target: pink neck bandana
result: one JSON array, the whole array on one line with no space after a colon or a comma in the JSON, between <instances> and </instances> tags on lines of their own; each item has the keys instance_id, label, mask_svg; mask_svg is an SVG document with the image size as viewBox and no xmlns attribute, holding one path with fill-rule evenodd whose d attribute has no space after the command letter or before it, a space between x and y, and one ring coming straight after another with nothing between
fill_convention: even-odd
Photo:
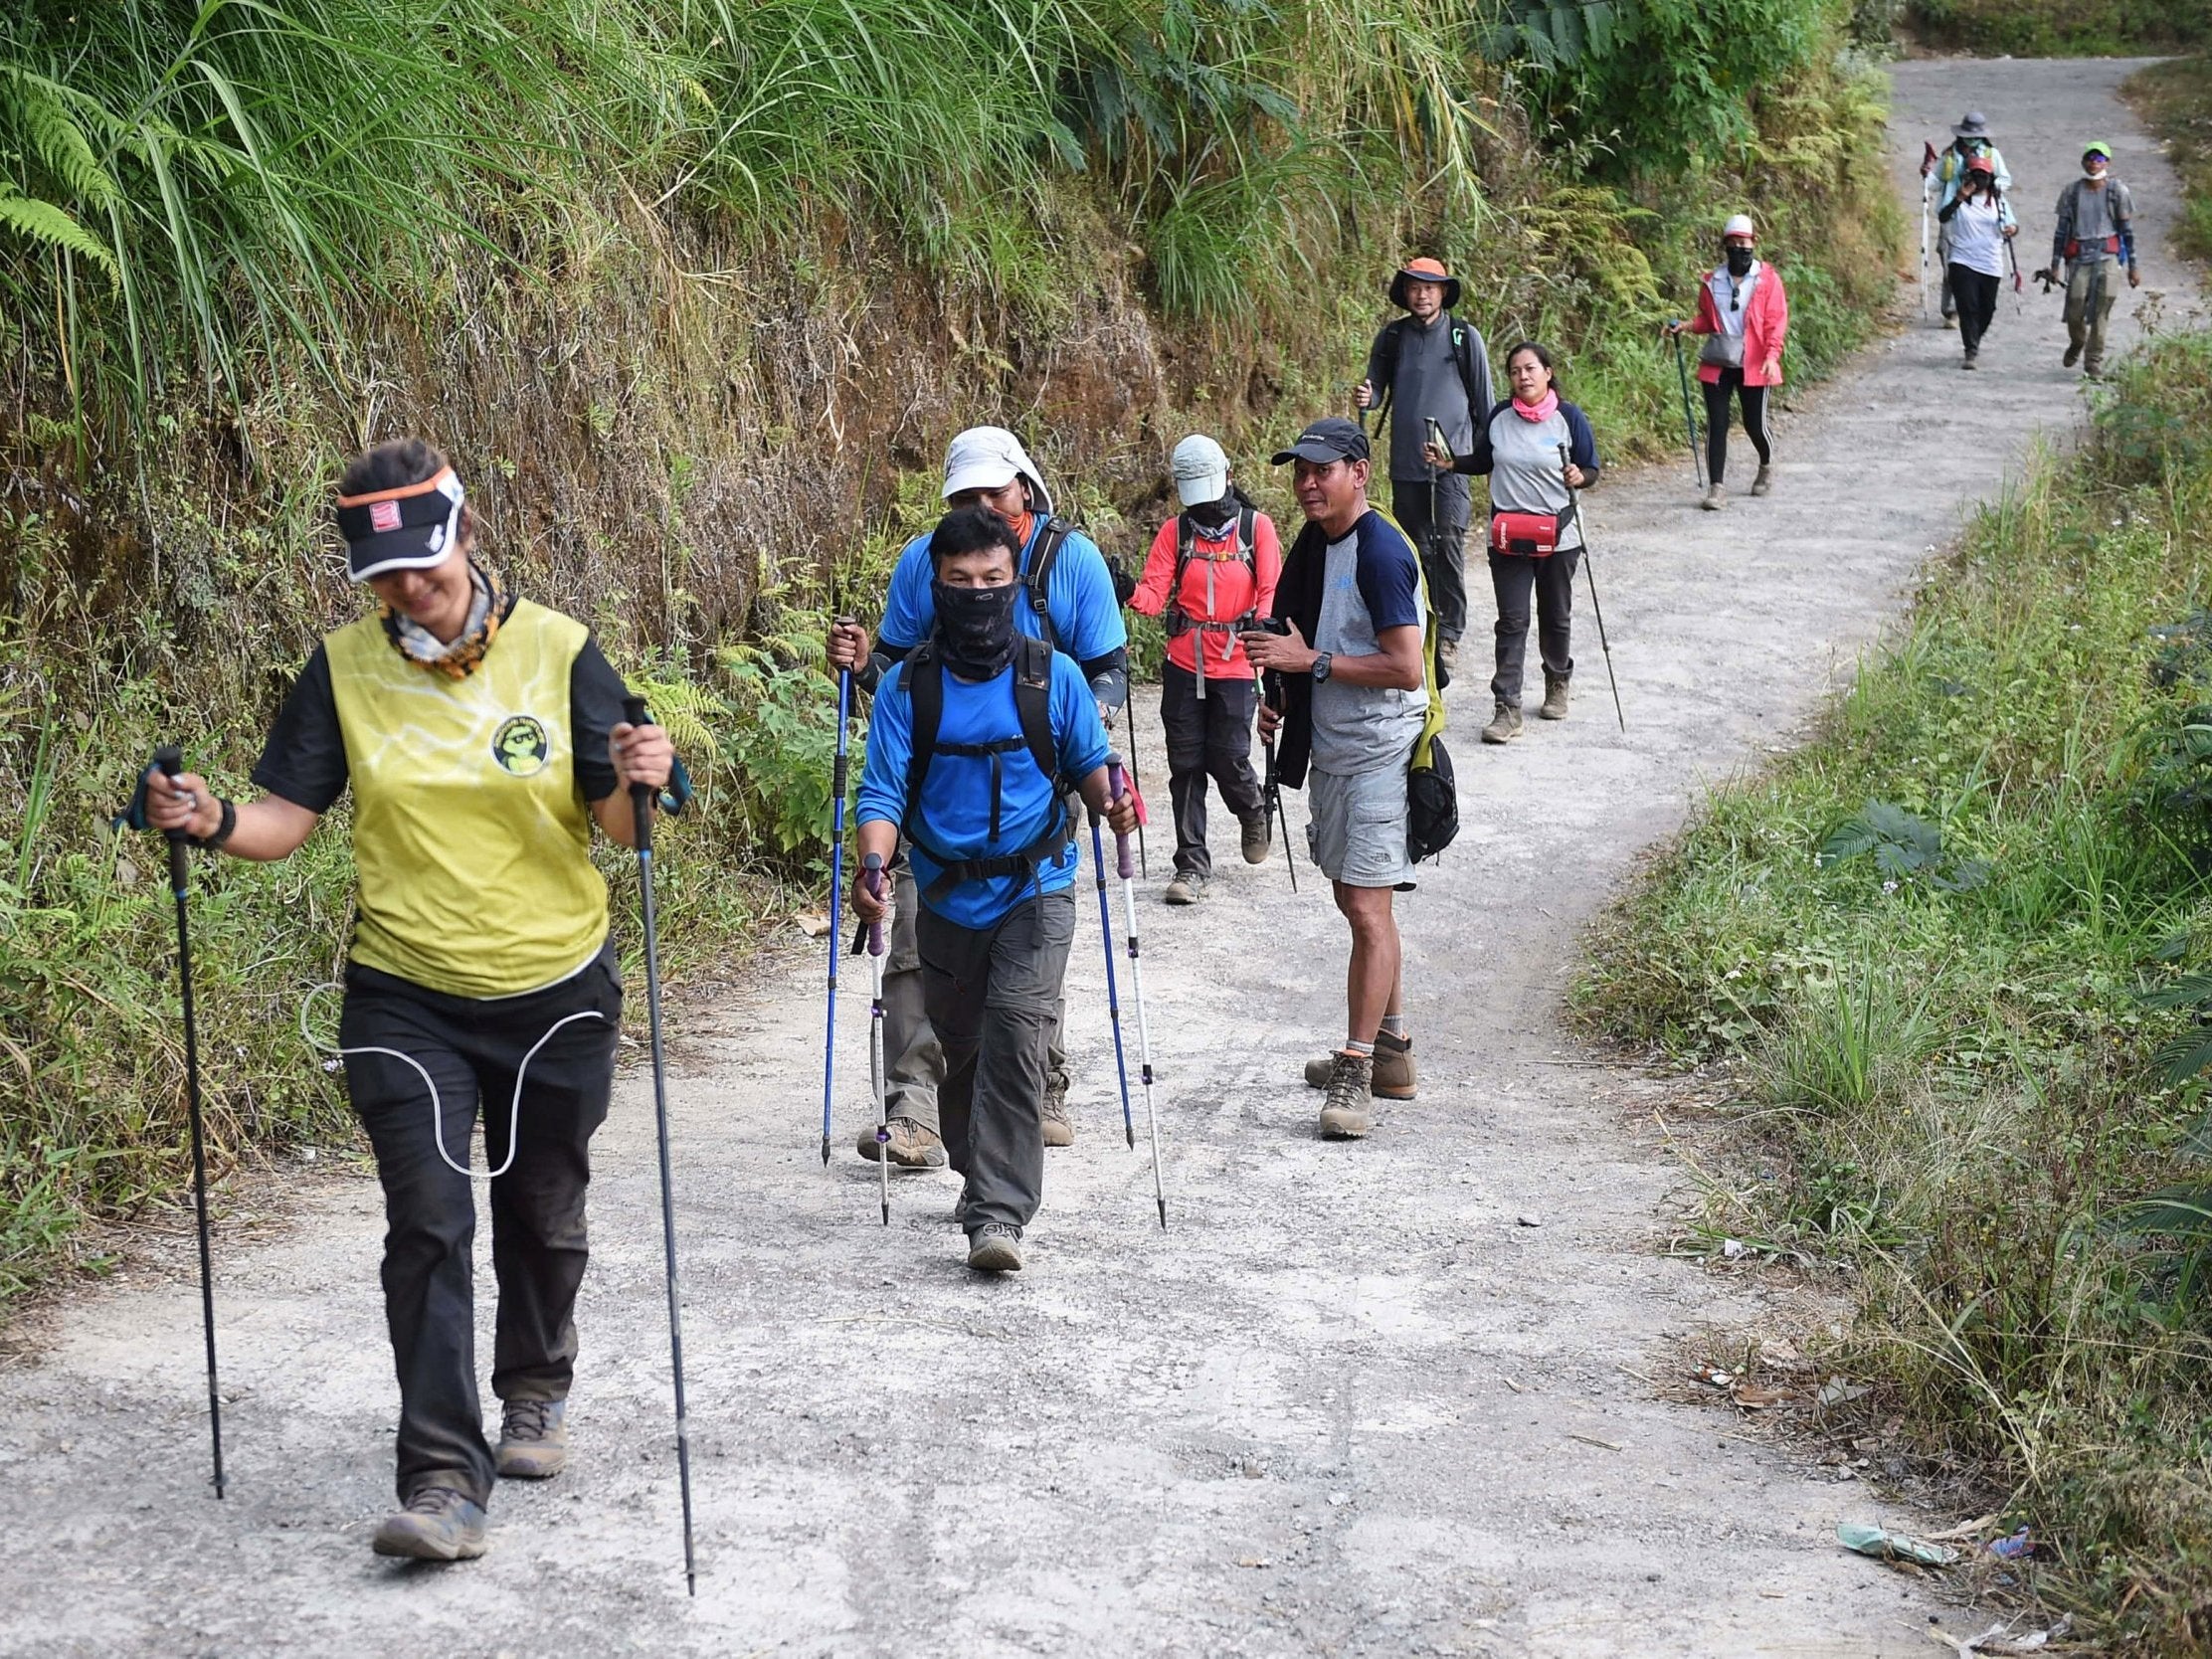
<instances>
[{"instance_id":1,"label":"pink neck bandana","mask_svg":"<svg viewBox=\"0 0 2212 1659\"><path fill-rule=\"evenodd\" d=\"M1533 405L1522 402L1517 395L1512 401L1513 411L1523 419L1532 423L1540 423L1549 419L1559 409L1560 401L1556 389L1548 389L1543 399Z\"/></svg>"}]
</instances>

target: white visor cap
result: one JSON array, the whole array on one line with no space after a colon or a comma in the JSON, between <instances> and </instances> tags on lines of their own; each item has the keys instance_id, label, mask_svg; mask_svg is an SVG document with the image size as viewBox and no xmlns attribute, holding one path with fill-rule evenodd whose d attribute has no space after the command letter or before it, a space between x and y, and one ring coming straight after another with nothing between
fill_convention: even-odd
<instances>
[{"instance_id":1,"label":"white visor cap","mask_svg":"<svg viewBox=\"0 0 2212 1659\"><path fill-rule=\"evenodd\" d=\"M1051 499L1040 474L1017 438L1007 429L986 426L967 429L951 440L946 456L942 496L947 499L970 489L997 490L1018 476L1028 479L1035 492L1034 509L1048 516L1052 510Z\"/></svg>"}]
</instances>

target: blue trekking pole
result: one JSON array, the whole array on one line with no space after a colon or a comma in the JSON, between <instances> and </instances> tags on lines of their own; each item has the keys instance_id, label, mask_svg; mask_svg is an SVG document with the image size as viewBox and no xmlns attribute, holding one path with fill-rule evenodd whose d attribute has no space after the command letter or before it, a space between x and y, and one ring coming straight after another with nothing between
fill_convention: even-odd
<instances>
[{"instance_id":1,"label":"blue trekking pole","mask_svg":"<svg viewBox=\"0 0 2212 1659\"><path fill-rule=\"evenodd\" d=\"M832 863L830 913L826 1050L821 1145L821 1158L826 1168L830 1162L835 1050L834 1032L841 918L841 878L845 804L848 778L848 734L851 692L851 672L840 668L838 676L837 724L832 782ZM840 625L853 619L839 618Z\"/></svg>"},{"instance_id":2,"label":"blue trekking pole","mask_svg":"<svg viewBox=\"0 0 2212 1659\"><path fill-rule=\"evenodd\" d=\"M1090 818L1109 1004L1127 1144L1134 1151L1135 1142L1115 972L1106 868L1099 817L1095 813Z\"/></svg>"}]
</instances>

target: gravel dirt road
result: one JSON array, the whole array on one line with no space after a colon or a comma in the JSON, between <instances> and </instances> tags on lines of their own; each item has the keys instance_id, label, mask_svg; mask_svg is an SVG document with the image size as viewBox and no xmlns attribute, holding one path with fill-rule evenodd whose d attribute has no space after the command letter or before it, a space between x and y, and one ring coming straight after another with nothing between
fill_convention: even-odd
<instances>
[{"instance_id":1,"label":"gravel dirt road","mask_svg":"<svg viewBox=\"0 0 2212 1659\"><path fill-rule=\"evenodd\" d=\"M1837 1520L1910 1520L1863 1480L1831 1481L1761 1448L1728 1411L1658 1398L1680 1333L1758 1321L1762 1297L1741 1278L1655 1253L1665 1198L1683 1180L1646 1127L1653 1086L1588 1062L1558 1024L1578 931L1707 787L1784 743L1902 602L1915 569L2045 434L2079 417L2055 304L2030 288L2017 317L2008 290L1977 375L1957 371L1955 335L1913 321L1785 419L1774 495L1696 512L1688 464L1612 477L1586 503L1629 731L1616 731L1584 618L1574 719L1485 751L1483 644L1453 701L1465 830L1401 910L1422 1089L1362 1145L1319 1144L1299 1062L1340 1035L1344 931L1318 883L1230 860L1202 908L1164 909L1165 830L1142 913L1174 1230L1155 1223L1148 1163L1120 1140L1095 926L1079 933L1069 996L1082 1140L1053 1157L1026 1272L979 1283L961 1267L949 1176L900 1178L888 1231L849 1141L865 1117L864 981L850 976L839 1152L827 1174L818 1161L820 955L782 954L690 1024L673 1078L702 1572L695 1601L680 1580L647 1078L633 1073L602 1136L571 1472L544 1488L501 1491L485 1561L441 1570L375 1561L366 1540L388 1501L393 1391L377 1287L378 1201L357 1176L304 1181L280 1227L227 1226L218 1247L232 1496L207 1494L196 1291L186 1274L147 1269L71 1301L0 1380L0 1466L18 1530L0 1565L0 1654L432 1654L1921 1655L1935 1603L1832 1542ZM2085 137L2108 136L2136 192L2150 283L2119 309L2187 283L2165 250L2171 181L2115 94L2128 63L1903 64L1893 138L1899 190L1916 208L1919 146L1971 106L1987 111L2015 173L2031 267ZM1162 754L1150 690L1143 754Z\"/></svg>"}]
</instances>

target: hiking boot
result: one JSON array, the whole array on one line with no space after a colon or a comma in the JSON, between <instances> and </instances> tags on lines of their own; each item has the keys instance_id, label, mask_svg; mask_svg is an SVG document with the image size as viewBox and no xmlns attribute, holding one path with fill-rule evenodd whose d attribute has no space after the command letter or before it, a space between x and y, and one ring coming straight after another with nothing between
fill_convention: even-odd
<instances>
[{"instance_id":1,"label":"hiking boot","mask_svg":"<svg viewBox=\"0 0 2212 1659\"><path fill-rule=\"evenodd\" d=\"M372 1539L373 1553L382 1556L446 1562L480 1558L485 1552L485 1514L481 1507L454 1488L432 1485L419 1488L401 1510L385 1518Z\"/></svg>"},{"instance_id":2,"label":"hiking boot","mask_svg":"<svg viewBox=\"0 0 2212 1659\"><path fill-rule=\"evenodd\" d=\"M568 1443L565 1421L566 1400L514 1399L503 1402L501 1434L495 1453L497 1476L510 1479L547 1479L559 1474L565 1467Z\"/></svg>"},{"instance_id":3,"label":"hiking boot","mask_svg":"<svg viewBox=\"0 0 2212 1659\"><path fill-rule=\"evenodd\" d=\"M1941 315L1941 326L1947 329L1954 329L1958 326L1954 313L1946 312Z\"/></svg>"},{"instance_id":4,"label":"hiking boot","mask_svg":"<svg viewBox=\"0 0 2212 1659\"><path fill-rule=\"evenodd\" d=\"M1755 497L1762 497L1770 494L1772 486L1770 463L1760 463L1749 493Z\"/></svg>"},{"instance_id":5,"label":"hiking boot","mask_svg":"<svg viewBox=\"0 0 2212 1659\"><path fill-rule=\"evenodd\" d=\"M1719 482L1714 482L1709 487L1700 504L1705 511L1722 511L1727 505L1727 497L1725 486Z\"/></svg>"},{"instance_id":6,"label":"hiking boot","mask_svg":"<svg viewBox=\"0 0 2212 1659\"><path fill-rule=\"evenodd\" d=\"M1964 353L1961 363L1961 369L1965 371L1971 371L1977 368L1978 351L1970 349Z\"/></svg>"},{"instance_id":7,"label":"hiking boot","mask_svg":"<svg viewBox=\"0 0 2212 1659\"><path fill-rule=\"evenodd\" d=\"M1437 650L1439 664L1447 669L1456 667L1456 659L1459 641L1455 638L1446 637L1439 640Z\"/></svg>"},{"instance_id":8,"label":"hiking boot","mask_svg":"<svg viewBox=\"0 0 2212 1659\"><path fill-rule=\"evenodd\" d=\"M1504 744L1521 737L1523 728L1522 710L1517 706L1499 699L1496 704L1493 720L1480 731L1481 742L1492 744Z\"/></svg>"},{"instance_id":9,"label":"hiking boot","mask_svg":"<svg viewBox=\"0 0 2212 1659\"><path fill-rule=\"evenodd\" d=\"M1002 1222L985 1222L970 1235L970 1247L967 1264L972 1270L995 1274L1020 1271L1022 1265L1019 1228Z\"/></svg>"},{"instance_id":10,"label":"hiking boot","mask_svg":"<svg viewBox=\"0 0 2212 1659\"><path fill-rule=\"evenodd\" d=\"M952 1219L965 1230L972 1201L970 1191L965 1181L952 1211Z\"/></svg>"},{"instance_id":11,"label":"hiking boot","mask_svg":"<svg viewBox=\"0 0 2212 1659\"><path fill-rule=\"evenodd\" d=\"M1264 808L1248 816L1240 816L1240 851L1245 862L1255 865L1264 863L1268 856L1271 844L1269 818Z\"/></svg>"},{"instance_id":12,"label":"hiking boot","mask_svg":"<svg viewBox=\"0 0 2212 1659\"><path fill-rule=\"evenodd\" d=\"M2063 355L2062 360L2062 367L2073 368L2080 359L2084 347L2079 344L2070 344Z\"/></svg>"},{"instance_id":13,"label":"hiking boot","mask_svg":"<svg viewBox=\"0 0 2212 1659\"><path fill-rule=\"evenodd\" d=\"M1208 877L1197 871L1179 870L1165 891L1164 902L1170 905L1185 906L1197 904L1204 897Z\"/></svg>"},{"instance_id":14,"label":"hiking boot","mask_svg":"<svg viewBox=\"0 0 2212 1659\"><path fill-rule=\"evenodd\" d=\"M1333 1140L1365 1138L1373 1128L1372 1096L1374 1064L1370 1056L1341 1051L1333 1056L1327 1098L1319 1116L1317 1131L1320 1138Z\"/></svg>"},{"instance_id":15,"label":"hiking boot","mask_svg":"<svg viewBox=\"0 0 2212 1659\"><path fill-rule=\"evenodd\" d=\"M1417 1078L1410 1037L1393 1037L1385 1031L1378 1033L1373 1061L1371 1092L1377 1097L1401 1100L1415 1099ZM1308 1087L1325 1089L1329 1087L1338 1055L1330 1053L1307 1062L1303 1072Z\"/></svg>"},{"instance_id":16,"label":"hiking boot","mask_svg":"<svg viewBox=\"0 0 2212 1659\"><path fill-rule=\"evenodd\" d=\"M892 1116L887 1123L889 1161L898 1168L937 1169L947 1166L947 1156L940 1135L915 1120L902 1116ZM878 1158L877 1131L872 1127L862 1131L856 1140L856 1151L863 1160L873 1162Z\"/></svg>"},{"instance_id":17,"label":"hiking boot","mask_svg":"<svg viewBox=\"0 0 2212 1659\"><path fill-rule=\"evenodd\" d=\"M1557 675L1546 669L1546 696L1538 712L1540 718L1552 721L1565 720L1568 715L1568 676Z\"/></svg>"},{"instance_id":18,"label":"hiking boot","mask_svg":"<svg viewBox=\"0 0 2212 1659\"><path fill-rule=\"evenodd\" d=\"M1066 1103L1066 1081L1048 1079L1040 1109L1043 1144L1048 1148L1067 1147L1075 1141L1075 1131Z\"/></svg>"}]
</instances>

